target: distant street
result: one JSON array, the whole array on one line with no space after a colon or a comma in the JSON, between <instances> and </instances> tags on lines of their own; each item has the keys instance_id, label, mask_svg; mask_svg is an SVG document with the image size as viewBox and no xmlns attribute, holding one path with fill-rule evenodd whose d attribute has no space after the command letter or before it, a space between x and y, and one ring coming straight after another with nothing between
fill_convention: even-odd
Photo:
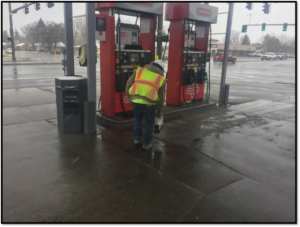
<instances>
[{"instance_id":1,"label":"distant street","mask_svg":"<svg viewBox=\"0 0 300 227\"><path fill-rule=\"evenodd\" d=\"M237 57L237 64L228 63L227 72L226 83L230 85L230 103L241 103L261 99L265 99L277 101L295 102L295 59L268 61L261 61L260 58L242 57ZM26 65L10 66L4 65L3 70L3 89L15 89L33 87L54 87L54 78L64 76L61 64L46 64L44 65ZM222 63L214 63L211 60L211 101L218 101L220 82L222 67ZM22 52L17 52L17 56L28 57L34 60L26 62L55 62L55 56L48 53ZM78 59L75 55L75 75L87 76L87 71L86 67L80 67L78 63ZM97 78L97 84L100 84L100 66L98 57L96 66ZM63 55L57 55L57 61L59 62L63 59ZM209 70L209 65L207 62L207 73Z\"/></svg>"}]
</instances>

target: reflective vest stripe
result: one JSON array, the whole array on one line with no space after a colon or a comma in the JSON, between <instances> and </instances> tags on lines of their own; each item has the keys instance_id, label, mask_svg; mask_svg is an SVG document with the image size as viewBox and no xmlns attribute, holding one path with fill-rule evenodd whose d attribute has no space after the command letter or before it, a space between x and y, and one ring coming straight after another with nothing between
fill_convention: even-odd
<instances>
[{"instance_id":1,"label":"reflective vest stripe","mask_svg":"<svg viewBox=\"0 0 300 227\"><path fill-rule=\"evenodd\" d=\"M152 87L158 91L159 88L152 83L147 81L141 80L136 80L135 83L147 85Z\"/></svg>"},{"instance_id":2,"label":"reflective vest stripe","mask_svg":"<svg viewBox=\"0 0 300 227\"><path fill-rule=\"evenodd\" d=\"M132 88L132 90L131 94L135 94L137 86L135 83Z\"/></svg>"},{"instance_id":3,"label":"reflective vest stripe","mask_svg":"<svg viewBox=\"0 0 300 227\"><path fill-rule=\"evenodd\" d=\"M159 86L159 85L161 81L164 77L162 76L160 76L159 79L157 86Z\"/></svg>"},{"instance_id":4,"label":"reflective vest stripe","mask_svg":"<svg viewBox=\"0 0 300 227\"><path fill-rule=\"evenodd\" d=\"M160 76L161 75L157 74L155 80L154 81L156 82L154 82L157 86L158 82Z\"/></svg>"},{"instance_id":5,"label":"reflective vest stripe","mask_svg":"<svg viewBox=\"0 0 300 227\"><path fill-rule=\"evenodd\" d=\"M156 85L153 81L144 79L138 79L138 81L144 81L148 82L152 84L158 88L160 87L158 86L156 86ZM137 80L136 79L136 81L137 81Z\"/></svg>"},{"instance_id":6,"label":"reflective vest stripe","mask_svg":"<svg viewBox=\"0 0 300 227\"><path fill-rule=\"evenodd\" d=\"M148 96L148 99L149 97L152 101L155 95L155 90L152 88Z\"/></svg>"},{"instance_id":7,"label":"reflective vest stripe","mask_svg":"<svg viewBox=\"0 0 300 227\"><path fill-rule=\"evenodd\" d=\"M154 87L148 84L140 83L135 83L136 85L140 85L150 87L151 89L154 88Z\"/></svg>"},{"instance_id":8,"label":"reflective vest stripe","mask_svg":"<svg viewBox=\"0 0 300 227\"><path fill-rule=\"evenodd\" d=\"M138 77L140 70L141 72L141 68L139 67L136 73L136 75L135 79L137 79L137 75Z\"/></svg>"},{"instance_id":9,"label":"reflective vest stripe","mask_svg":"<svg viewBox=\"0 0 300 227\"><path fill-rule=\"evenodd\" d=\"M139 79L145 70L147 68L140 68L139 73L136 79ZM141 70L142 69L144 70Z\"/></svg>"}]
</instances>

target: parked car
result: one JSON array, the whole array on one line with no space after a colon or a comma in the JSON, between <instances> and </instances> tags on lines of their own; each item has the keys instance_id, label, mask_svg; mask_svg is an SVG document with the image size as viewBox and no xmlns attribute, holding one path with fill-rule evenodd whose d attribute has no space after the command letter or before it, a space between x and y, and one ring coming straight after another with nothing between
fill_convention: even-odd
<instances>
[{"instance_id":1,"label":"parked car","mask_svg":"<svg viewBox=\"0 0 300 227\"><path fill-rule=\"evenodd\" d=\"M288 54L287 57L290 58L295 58L295 56L290 54Z\"/></svg>"},{"instance_id":2,"label":"parked car","mask_svg":"<svg viewBox=\"0 0 300 227\"><path fill-rule=\"evenodd\" d=\"M257 56L255 52L251 53L249 53L248 56L251 57L256 57Z\"/></svg>"},{"instance_id":3,"label":"parked car","mask_svg":"<svg viewBox=\"0 0 300 227\"><path fill-rule=\"evenodd\" d=\"M39 49L39 52L44 52L44 49Z\"/></svg>"},{"instance_id":4,"label":"parked car","mask_svg":"<svg viewBox=\"0 0 300 227\"><path fill-rule=\"evenodd\" d=\"M271 52L268 52L264 54L261 58L261 60L272 60L270 59L276 60L277 59L277 55L275 53Z\"/></svg>"},{"instance_id":5,"label":"parked car","mask_svg":"<svg viewBox=\"0 0 300 227\"><path fill-rule=\"evenodd\" d=\"M168 60L168 51L166 51L164 57L164 59Z\"/></svg>"},{"instance_id":6,"label":"parked car","mask_svg":"<svg viewBox=\"0 0 300 227\"><path fill-rule=\"evenodd\" d=\"M55 49L51 51L50 54L54 54L57 53L55 54L60 55L60 51Z\"/></svg>"},{"instance_id":7,"label":"parked car","mask_svg":"<svg viewBox=\"0 0 300 227\"><path fill-rule=\"evenodd\" d=\"M5 53L8 54L12 54L12 50L13 49L9 48L5 50Z\"/></svg>"},{"instance_id":8,"label":"parked car","mask_svg":"<svg viewBox=\"0 0 300 227\"><path fill-rule=\"evenodd\" d=\"M256 53L256 57L262 57L263 55L264 54Z\"/></svg>"},{"instance_id":9,"label":"parked car","mask_svg":"<svg viewBox=\"0 0 300 227\"><path fill-rule=\"evenodd\" d=\"M216 62L223 62L224 54L225 53L216 53L213 57L214 64ZM227 59L228 62L233 62L231 63L235 64L237 59L236 58L236 57L231 54L233 53L229 53Z\"/></svg>"},{"instance_id":10,"label":"parked car","mask_svg":"<svg viewBox=\"0 0 300 227\"><path fill-rule=\"evenodd\" d=\"M277 55L277 59L283 60L283 59L287 60L287 55L284 53L278 53Z\"/></svg>"}]
</instances>

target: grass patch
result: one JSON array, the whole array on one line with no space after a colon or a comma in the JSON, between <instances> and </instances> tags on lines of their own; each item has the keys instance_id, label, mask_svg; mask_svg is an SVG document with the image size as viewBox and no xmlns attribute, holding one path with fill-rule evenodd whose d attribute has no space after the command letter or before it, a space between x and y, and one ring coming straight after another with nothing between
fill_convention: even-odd
<instances>
[{"instance_id":1,"label":"grass patch","mask_svg":"<svg viewBox=\"0 0 300 227\"><path fill-rule=\"evenodd\" d=\"M12 56L8 55L2 55L3 59L12 59ZM16 57L16 59L21 60L30 60L30 58L20 57Z\"/></svg>"}]
</instances>

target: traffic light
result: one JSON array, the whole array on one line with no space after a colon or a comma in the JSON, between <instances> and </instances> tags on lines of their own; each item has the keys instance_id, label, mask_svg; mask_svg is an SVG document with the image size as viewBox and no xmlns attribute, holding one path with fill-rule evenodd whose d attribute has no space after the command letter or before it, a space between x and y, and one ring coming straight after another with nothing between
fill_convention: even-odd
<instances>
[{"instance_id":1,"label":"traffic light","mask_svg":"<svg viewBox=\"0 0 300 227\"><path fill-rule=\"evenodd\" d=\"M24 13L27 14L29 13L29 9L27 5L24 9ZM26 5L25 2L24 5Z\"/></svg>"},{"instance_id":2,"label":"traffic light","mask_svg":"<svg viewBox=\"0 0 300 227\"><path fill-rule=\"evenodd\" d=\"M283 27L283 31L287 31L287 25L289 24L285 23L284 23Z\"/></svg>"},{"instance_id":3,"label":"traffic light","mask_svg":"<svg viewBox=\"0 0 300 227\"><path fill-rule=\"evenodd\" d=\"M266 23L263 23L262 26L262 31L265 31Z\"/></svg>"},{"instance_id":4,"label":"traffic light","mask_svg":"<svg viewBox=\"0 0 300 227\"><path fill-rule=\"evenodd\" d=\"M247 2L246 8L250 10L253 8L254 3Z\"/></svg>"},{"instance_id":5,"label":"traffic light","mask_svg":"<svg viewBox=\"0 0 300 227\"><path fill-rule=\"evenodd\" d=\"M50 8L54 6L54 3L53 2L49 2L45 4L48 6L46 7Z\"/></svg>"},{"instance_id":6,"label":"traffic light","mask_svg":"<svg viewBox=\"0 0 300 227\"><path fill-rule=\"evenodd\" d=\"M242 33L248 32L247 31L247 25L243 25L242 28Z\"/></svg>"},{"instance_id":7,"label":"traffic light","mask_svg":"<svg viewBox=\"0 0 300 227\"><path fill-rule=\"evenodd\" d=\"M37 12L40 8L40 3L35 3L35 10L37 10Z\"/></svg>"},{"instance_id":8,"label":"traffic light","mask_svg":"<svg viewBox=\"0 0 300 227\"><path fill-rule=\"evenodd\" d=\"M263 10L262 10L265 14L269 14L271 10L270 9L270 5L268 3L264 3L263 8Z\"/></svg>"}]
</instances>

